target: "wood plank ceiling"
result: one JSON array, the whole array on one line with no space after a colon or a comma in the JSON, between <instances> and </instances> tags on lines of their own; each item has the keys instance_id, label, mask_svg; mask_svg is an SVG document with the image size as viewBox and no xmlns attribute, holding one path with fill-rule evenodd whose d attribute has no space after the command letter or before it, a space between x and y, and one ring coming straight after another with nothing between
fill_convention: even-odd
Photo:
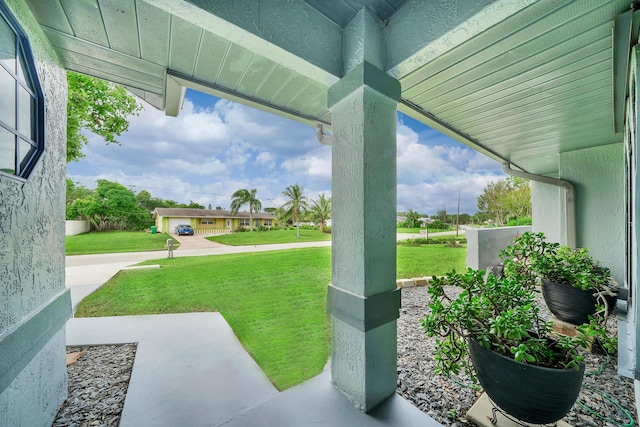
<instances>
[{"instance_id":1,"label":"wood plank ceiling","mask_svg":"<svg viewBox=\"0 0 640 427\"><path fill-rule=\"evenodd\" d=\"M483 14L475 10L459 11L466 21L453 23L449 32L425 45L412 46L412 37L385 37L387 51L409 51L415 58L399 67L397 58L387 66L387 71L402 83L402 111L501 161L508 161L532 173L557 173L557 156L562 152L622 141L622 134L614 129L614 18L630 9L631 0L521 0L522 7L480 32L467 37L458 35L482 24ZM173 2L182 8L183 0L164 0L156 2L137 0L26 0L66 68L120 83L156 107L164 109L168 76L176 75L193 82L193 87L309 122L331 123L325 99L328 86L339 78L317 79L283 63L268 51L253 50L228 39L204 25L186 20L168 11ZM364 5L386 22L389 32L413 34L416 20L411 14L427 11L421 23L428 30L430 16L438 16L439 3L433 3L429 11L421 0L341 0L329 3L322 0L307 0L303 3L305 15L323 15L327 22L324 27L340 31ZM479 10L486 5L499 9L503 2L476 1ZM293 35L305 31L289 21ZM439 52L433 55L414 55L419 52ZM189 7L201 2L188 0Z\"/></svg>"}]
</instances>

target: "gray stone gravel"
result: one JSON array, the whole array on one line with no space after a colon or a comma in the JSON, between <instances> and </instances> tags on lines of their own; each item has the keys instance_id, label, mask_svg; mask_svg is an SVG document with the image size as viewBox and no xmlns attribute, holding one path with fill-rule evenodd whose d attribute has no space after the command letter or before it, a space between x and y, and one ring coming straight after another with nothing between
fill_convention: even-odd
<instances>
[{"instance_id":1,"label":"gray stone gravel","mask_svg":"<svg viewBox=\"0 0 640 427\"><path fill-rule=\"evenodd\" d=\"M445 426L465 426L470 425L464 417L481 393L469 387L470 381L466 378L450 379L434 373L435 363L433 356L436 339L428 338L424 333L419 320L426 314L429 299L426 287L402 288L402 306L398 323L398 393ZM635 423L636 419L635 399L632 380L617 375L617 359L591 353L584 353L587 364L587 373L579 399L593 411L611 421L607 421L590 413L577 404L563 420L576 427L611 427L624 425L630 422L621 409L604 397L603 393L609 396L630 413ZM615 328L615 317L611 316L609 322L611 328ZM540 298L541 307L545 306Z\"/></svg>"},{"instance_id":2,"label":"gray stone gravel","mask_svg":"<svg viewBox=\"0 0 640 427\"><path fill-rule=\"evenodd\" d=\"M60 409L53 423L53 427L107 427L118 426L128 387L136 351L137 344L123 344L119 345L107 345L83 347L67 347L67 353L83 352L77 362L67 367L68 375L68 397Z\"/></svg>"}]
</instances>

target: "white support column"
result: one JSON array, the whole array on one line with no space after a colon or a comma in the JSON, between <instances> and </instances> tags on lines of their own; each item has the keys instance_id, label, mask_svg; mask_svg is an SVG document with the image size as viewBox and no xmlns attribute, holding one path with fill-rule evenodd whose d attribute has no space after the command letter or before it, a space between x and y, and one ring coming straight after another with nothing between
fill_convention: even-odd
<instances>
[{"instance_id":1,"label":"white support column","mask_svg":"<svg viewBox=\"0 0 640 427\"><path fill-rule=\"evenodd\" d=\"M356 25L344 34L363 42L354 50L361 54L361 62L350 60L350 69L340 81L329 89L329 104L332 115L333 144L332 149L332 284L329 288L328 309L332 316L332 383L361 410L368 411L395 392L397 379L396 321L400 304L400 294L396 287L396 109L400 94L400 83L379 69L381 55L379 43L367 44L367 40L378 41L382 24L374 21L371 14L364 10L354 20ZM345 41L348 50L356 45ZM369 53L375 64L366 61Z\"/></svg>"}]
</instances>

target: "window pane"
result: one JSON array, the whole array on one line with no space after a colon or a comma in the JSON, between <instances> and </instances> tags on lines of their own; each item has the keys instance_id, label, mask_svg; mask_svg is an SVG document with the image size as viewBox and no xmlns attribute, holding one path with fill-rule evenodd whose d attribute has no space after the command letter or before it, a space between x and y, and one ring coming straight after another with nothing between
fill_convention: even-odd
<instances>
[{"instance_id":1,"label":"window pane","mask_svg":"<svg viewBox=\"0 0 640 427\"><path fill-rule=\"evenodd\" d=\"M18 67L18 71L17 73L20 80L22 82L30 89L33 91L34 89L31 80L26 72L27 68L23 55L20 55L19 58Z\"/></svg>"},{"instance_id":2,"label":"window pane","mask_svg":"<svg viewBox=\"0 0 640 427\"><path fill-rule=\"evenodd\" d=\"M6 21L0 16L0 61L10 70L15 73L16 71L16 53L15 49L16 43L15 34Z\"/></svg>"},{"instance_id":3,"label":"window pane","mask_svg":"<svg viewBox=\"0 0 640 427\"><path fill-rule=\"evenodd\" d=\"M35 140L35 99L23 87L19 87L19 111L18 122L19 126L18 129L20 133L27 135L30 139Z\"/></svg>"},{"instance_id":4,"label":"window pane","mask_svg":"<svg viewBox=\"0 0 640 427\"><path fill-rule=\"evenodd\" d=\"M23 169L26 167L34 152L36 148L32 144L20 138L19 143L19 151L18 156L19 154L20 173L22 173Z\"/></svg>"},{"instance_id":5,"label":"window pane","mask_svg":"<svg viewBox=\"0 0 640 427\"><path fill-rule=\"evenodd\" d=\"M15 102L15 89L16 81L4 68L0 67L0 92L1 96L0 109L0 120L12 127L15 128L16 125L15 120L15 111L16 107Z\"/></svg>"},{"instance_id":6,"label":"window pane","mask_svg":"<svg viewBox=\"0 0 640 427\"><path fill-rule=\"evenodd\" d=\"M9 132L2 128L0 128L0 171L11 174L15 174L15 137L13 133Z\"/></svg>"}]
</instances>

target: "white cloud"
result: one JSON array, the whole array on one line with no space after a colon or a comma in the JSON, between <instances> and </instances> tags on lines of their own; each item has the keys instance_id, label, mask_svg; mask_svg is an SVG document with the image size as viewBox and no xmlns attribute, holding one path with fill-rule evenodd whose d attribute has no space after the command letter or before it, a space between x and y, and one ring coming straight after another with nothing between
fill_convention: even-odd
<instances>
[{"instance_id":1,"label":"white cloud","mask_svg":"<svg viewBox=\"0 0 640 427\"><path fill-rule=\"evenodd\" d=\"M313 179L318 179L325 182L331 182L331 151L330 147L320 146L319 147L302 156L295 157L285 160L282 164L282 169L285 171L297 176L305 175Z\"/></svg>"},{"instance_id":2,"label":"white cloud","mask_svg":"<svg viewBox=\"0 0 640 427\"><path fill-rule=\"evenodd\" d=\"M286 202L281 192L288 186L297 183L303 187L309 200L316 199L321 192L331 197L331 148L320 144L316 139L313 127L240 105L194 93L188 93L183 110L177 118L168 117L162 112L147 106L138 117L132 118L129 132L119 138L123 145L106 145L101 138L90 134L90 145L85 148L86 158L67 167L69 177L93 189L96 178L117 181L136 192L146 188L154 196L186 203L192 200L203 205L229 207L231 194L239 188L256 188L264 207L274 207ZM434 213L446 204L448 212L456 209L459 189L461 193L461 211L471 213L476 212L476 199L488 182L503 178L499 164L435 131L409 121L405 124L400 117L397 134L398 210L411 208L423 213Z\"/></svg>"}]
</instances>

